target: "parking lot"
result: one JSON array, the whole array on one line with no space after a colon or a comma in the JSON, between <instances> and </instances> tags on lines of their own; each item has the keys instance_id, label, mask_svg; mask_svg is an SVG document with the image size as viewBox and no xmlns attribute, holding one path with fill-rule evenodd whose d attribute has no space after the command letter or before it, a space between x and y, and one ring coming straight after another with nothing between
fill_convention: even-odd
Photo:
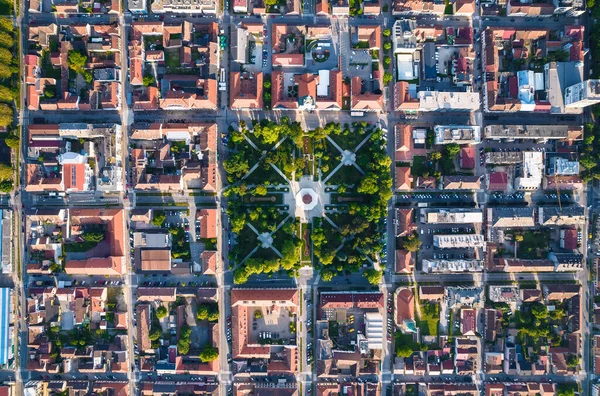
<instances>
[{"instance_id":1,"label":"parking lot","mask_svg":"<svg viewBox=\"0 0 600 396\"><path fill-rule=\"evenodd\" d=\"M470 202L474 203L474 193L470 192L452 193L442 193L434 192L436 193L420 192L413 192L411 193L404 193L396 194L397 201L402 202L410 202L414 201L429 202L443 202L468 203Z\"/></svg>"}]
</instances>

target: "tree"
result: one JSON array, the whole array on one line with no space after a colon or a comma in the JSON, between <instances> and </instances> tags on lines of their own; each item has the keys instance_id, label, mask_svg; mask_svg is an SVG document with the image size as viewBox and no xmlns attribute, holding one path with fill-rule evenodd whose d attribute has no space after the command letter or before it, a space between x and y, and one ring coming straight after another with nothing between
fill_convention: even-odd
<instances>
[{"instance_id":1,"label":"tree","mask_svg":"<svg viewBox=\"0 0 600 396\"><path fill-rule=\"evenodd\" d=\"M523 235L520 234L516 234L514 238L516 242L522 242L524 239Z\"/></svg>"},{"instance_id":2,"label":"tree","mask_svg":"<svg viewBox=\"0 0 600 396\"><path fill-rule=\"evenodd\" d=\"M391 58L387 56L385 56L383 60L383 62L385 66L389 66L391 62Z\"/></svg>"},{"instance_id":3,"label":"tree","mask_svg":"<svg viewBox=\"0 0 600 396\"><path fill-rule=\"evenodd\" d=\"M577 385L576 384L568 383L558 384L556 396L574 396L577 389Z\"/></svg>"},{"instance_id":4,"label":"tree","mask_svg":"<svg viewBox=\"0 0 600 396\"><path fill-rule=\"evenodd\" d=\"M204 303L197 306L197 320L207 320L211 322L217 321L219 317L218 306L215 304Z\"/></svg>"},{"instance_id":5,"label":"tree","mask_svg":"<svg viewBox=\"0 0 600 396\"><path fill-rule=\"evenodd\" d=\"M382 33L384 37L389 37L391 34L391 30L389 28L385 28L387 29L384 29Z\"/></svg>"},{"instance_id":6,"label":"tree","mask_svg":"<svg viewBox=\"0 0 600 396\"><path fill-rule=\"evenodd\" d=\"M546 306L540 303L535 303L530 306L530 311L534 318L539 321L540 320L546 319L548 316L548 310Z\"/></svg>"},{"instance_id":7,"label":"tree","mask_svg":"<svg viewBox=\"0 0 600 396\"><path fill-rule=\"evenodd\" d=\"M591 169L595 167L597 163L597 160L589 154L584 154L586 155L582 155L579 159L579 162L582 167L586 169Z\"/></svg>"},{"instance_id":8,"label":"tree","mask_svg":"<svg viewBox=\"0 0 600 396\"><path fill-rule=\"evenodd\" d=\"M9 34L4 32L0 32L0 46L8 48L12 48L14 44L14 41L12 35Z\"/></svg>"},{"instance_id":9,"label":"tree","mask_svg":"<svg viewBox=\"0 0 600 396\"><path fill-rule=\"evenodd\" d=\"M453 157L455 157L460 151L460 147L458 144L454 143L449 143L451 144L446 145L445 150L448 156Z\"/></svg>"},{"instance_id":10,"label":"tree","mask_svg":"<svg viewBox=\"0 0 600 396\"><path fill-rule=\"evenodd\" d=\"M595 4L595 0L587 0L587 8L590 9L594 8Z\"/></svg>"},{"instance_id":11,"label":"tree","mask_svg":"<svg viewBox=\"0 0 600 396\"><path fill-rule=\"evenodd\" d=\"M0 104L0 126L5 127L10 125L13 121L13 108L5 104Z\"/></svg>"},{"instance_id":12,"label":"tree","mask_svg":"<svg viewBox=\"0 0 600 396\"><path fill-rule=\"evenodd\" d=\"M201 351L199 357L202 362L207 363L211 362L218 358L218 350L211 345L207 344L206 344Z\"/></svg>"},{"instance_id":13,"label":"tree","mask_svg":"<svg viewBox=\"0 0 600 396\"><path fill-rule=\"evenodd\" d=\"M357 192L371 195L376 194L379 190L379 181L377 175L374 173L370 172L365 174L360 183L357 189Z\"/></svg>"},{"instance_id":14,"label":"tree","mask_svg":"<svg viewBox=\"0 0 600 396\"><path fill-rule=\"evenodd\" d=\"M158 319L162 319L166 317L168 313L168 312L166 308L167 307L161 306L156 309L156 315Z\"/></svg>"},{"instance_id":15,"label":"tree","mask_svg":"<svg viewBox=\"0 0 600 396\"><path fill-rule=\"evenodd\" d=\"M257 310L254 311L254 318L257 319L261 319L263 317L262 312L262 311L257 309Z\"/></svg>"},{"instance_id":16,"label":"tree","mask_svg":"<svg viewBox=\"0 0 600 396\"><path fill-rule=\"evenodd\" d=\"M0 102L12 103L18 95L18 91L14 88L10 88L6 86L2 85L0 85Z\"/></svg>"},{"instance_id":17,"label":"tree","mask_svg":"<svg viewBox=\"0 0 600 396\"><path fill-rule=\"evenodd\" d=\"M246 224L246 214L244 213L245 214L240 214L235 216L231 216L229 220L231 225L231 229L233 233L238 233L243 229Z\"/></svg>"},{"instance_id":18,"label":"tree","mask_svg":"<svg viewBox=\"0 0 600 396\"><path fill-rule=\"evenodd\" d=\"M165 221L166 220L166 216L164 212L159 210L160 211L155 211L154 214L152 221L152 224L157 227L161 227Z\"/></svg>"},{"instance_id":19,"label":"tree","mask_svg":"<svg viewBox=\"0 0 600 396\"><path fill-rule=\"evenodd\" d=\"M204 304L202 304L197 307L197 319L200 320L207 320L208 318L209 313L209 309L208 305Z\"/></svg>"},{"instance_id":20,"label":"tree","mask_svg":"<svg viewBox=\"0 0 600 396\"><path fill-rule=\"evenodd\" d=\"M161 338L162 334L161 330L157 328L158 329L155 329L150 333L149 338L151 341L155 341Z\"/></svg>"},{"instance_id":21,"label":"tree","mask_svg":"<svg viewBox=\"0 0 600 396\"><path fill-rule=\"evenodd\" d=\"M0 62L4 64L9 64L11 63L13 58L13 54L8 50L4 48L0 48Z\"/></svg>"},{"instance_id":22,"label":"tree","mask_svg":"<svg viewBox=\"0 0 600 396\"><path fill-rule=\"evenodd\" d=\"M329 268L323 268L320 274L323 281L327 282L331 281L334 275L334 271Z\"/></svg>"},{"instance_id":23,"label":"tree","mask_svg":"<svg viewBox=\"0 0 600 396\"><path fill-rule=\"evenodd\" d=\"M390 73L386 71L384 74L384 79L383 77L384 84L388 84L392 81L393 77Z\"/></svg>"},{"instance_id":24,"label":"tree","mask_svg":"<svg viewBox=\"0 0 600 396\"><path fill-rule=\"evenodd\" d=\"M245 157L244 153L241 152L234 154L228 159L223 162L223 166L226 172L233 175L237 178L240 178L245 175L248 171L250 167L249 166L248 161Z\"/></svg>"},{"instance_id":25,"label":"tree","mask_svg":"<svg viewBox=\"0 0 600 396\"><path fill-rule=\"evenodd\" d=\"M409 235L402 238L402 244L404 249L410 252L414 252L418 251L421 245L421 242L416 233L413 233Z\"/></svg>"},{"instance_id":26,"label":"tree","mask_svg":"<svg viewBox=\"0 0 600 396\"><path fill-rule=\"evenodd\" d=\"M398 345L396 348L396 357L407 358L413 355L413 350L407 345Z\"/></svg>"},{"instance_id":27,"label":"tree","mask_svg":"<svg viewBox=\"0 0 600 396\"><path fill-rule=\"evenodd\" d=\"M266 89L270 89L271 87L271 81L264 81L263 83L263 87Z\"/></svg>"},{"instance_id":28,"label":"tree","mask_svg":"<svg viewBox=\"0 0 600 396\"><path fill-rule=\"evenodd\" d=\"M385 51L389 51L390 50L392 46L391 42L388 41L384 43L383 47Z\"/></svg>"},{"instance_id":29,"label":"tree","mask_svg":"<svg viewBox=\"0 0 600 396\"><path fill-rule=\"evenodd\" d=\"M365 271L363 275L365 276L371 285L377 285L381 282L382 272L375 269L369 269Z\"/></svg>"},{"instance_id":30,"label":"tree","mask_svg":"<svg viewBox=\"0 0 600 396\"><path fill-rule=\"evenodd\" d=\"M18 136L13 134L11 134L5 138L5 144L9 147L15 149L16 149L20 146L19 145L20 140Z\"/></svg>"},{"instance_id":31,"label":"tree","mask_svg":"<svg viewBox=\"0 0 600 396\"><path fill-rule=\"evenodd\" d=\"M264 196L267 194L267 190L266 186L262 185L259 185L254 188L254 194L260 196Z\"/></svg>"},{"instance_id":32,"label":"tree","mask_svg":"<svg viewBox=\"0 0 600 396\"><path fill-rule=\"evenodd\" d=\"M154 76L150 74L146 74L143 78L143 85L146 87L150 86L154 84L155 84L155 80Z\"/></svg>"},{"instance_id":33,"label":"tree","mask_svg":"<svg viewBox=\"0 0 600 396\"><path fill-rule=\"evenodd\" d=\"M430 154L430 159L433 161L438 161L442 158L442 154L440 152L436 151Z\"/></svg>"},{"instance_id":34,"label":"tree","mask_svg":"<svg viewBox=\"0 0 600 396\"><path fill-rule=\"evenodd\" d=\"M180 354L185 355L189 353L190 345L189 339L181 338L180 339L177 344L178 352Z\"/></svg>"},{"instance_id":35,"label":"tree","mask_svg":"<svg viewBox=\"0 0 600 396\"><path fill-rule=\"evenodd\" d=\"M88 58L86 54L80 51L76 50L70 50L68 53L68 61L69 67L77 73L81 73L87 63Z\"/></svg>"}]
</instances>

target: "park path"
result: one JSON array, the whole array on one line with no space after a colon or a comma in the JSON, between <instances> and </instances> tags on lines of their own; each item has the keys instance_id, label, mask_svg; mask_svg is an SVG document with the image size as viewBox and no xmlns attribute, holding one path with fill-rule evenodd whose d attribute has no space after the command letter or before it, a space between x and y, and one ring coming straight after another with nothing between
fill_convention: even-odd
<instances>
[{"instance_id":1,"label":"park path","mask_svg":"<svg viewBox=\"0 0 600 396\"><path fill-rule=\"evenodd\" d=\"M274 164L270 164L273 169L288 183L291 188L292 183L278 167Z\"/></svg>"},{"instance_id":2,"label":"park path","mask_svg":"<svg viewBox=\"0 0 600 396\"><path fill-rule=\"evenodd\" d=\"M374 132L371 132L351 151L355 153L370 139ZM344 151L330 136L326 136L326 139L339 151L342 156L344 155ZM324 184L344 165L341 161L334 169L323 181ZM355 162L353 162L353 166L362 174L365 174L364 170ZM320 168L319 170L319 178L321 177Z\"/></svg>"}]
</instances>

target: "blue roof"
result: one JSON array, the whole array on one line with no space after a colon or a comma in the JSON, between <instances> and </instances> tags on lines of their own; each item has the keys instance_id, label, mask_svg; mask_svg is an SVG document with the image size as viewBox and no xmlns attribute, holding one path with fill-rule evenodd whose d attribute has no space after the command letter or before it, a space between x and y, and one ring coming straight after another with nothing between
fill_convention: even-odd
<instances>
[{"instance_id":1,"label":"blue roof","mask_svg":"<svg viewBox=\"0 0 600 396\"><path fill-rule=\"evenodd\" d=\"M0 291L0 359L0 365L4 365L8 363L9 339L9 320L11 309L10 293L10 289L6 288L1 288Z\"/></svg>"}]
</instances>

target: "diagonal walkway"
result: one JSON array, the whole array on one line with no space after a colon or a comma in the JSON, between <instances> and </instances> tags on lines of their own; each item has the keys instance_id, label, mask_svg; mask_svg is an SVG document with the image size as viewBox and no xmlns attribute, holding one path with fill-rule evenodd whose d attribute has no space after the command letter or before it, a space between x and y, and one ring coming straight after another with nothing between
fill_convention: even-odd
<instances>
[{"instance_id":1,"label":"diagonal walkway","mask_svg":"<svg viewBox=\"0 0 600 396\"><path fill-rule=\"evenodd\" d=\"M278 167L274 164L270 164L273 169L291 186L292 182L288 179L282 171L280 171Z\"/></svg>"}]
</instances>

